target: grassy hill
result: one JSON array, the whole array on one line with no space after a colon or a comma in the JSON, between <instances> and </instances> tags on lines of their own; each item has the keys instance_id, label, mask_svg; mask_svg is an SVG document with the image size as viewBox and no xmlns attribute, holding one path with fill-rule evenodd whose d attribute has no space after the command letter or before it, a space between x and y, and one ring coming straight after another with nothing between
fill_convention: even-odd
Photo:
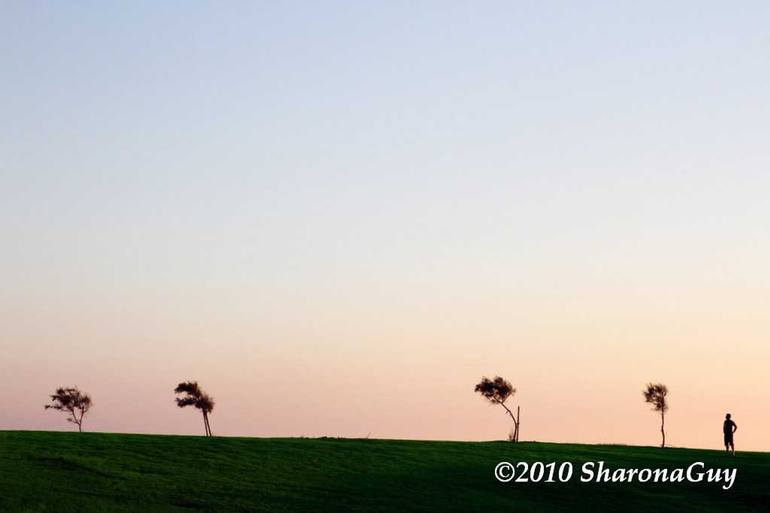
<instances>
[{"instance_id":1,"label":"grassy hill","mask_svg":"<svg viewBox=\"0 0 770 513\"><path fill-rule=\"evenodd\" d=\"M264 439L35 432L0 432L0 512L79 512L283 512L406 511L469 512L478 511L555 512L604 511L643 512L770 511L770 453L742 453L733 458L715 451L617 446L492 442L478 443L335 439ZM726 492L718 484L588 484L579 482L579 463L602 460L612 467L685 467L696 460L717 467L735 466L739 470L734 487ZM576 477L567 483L498 483L493 477L494 465L501 461L574 461Z\"/></svg>"}]
</instances>

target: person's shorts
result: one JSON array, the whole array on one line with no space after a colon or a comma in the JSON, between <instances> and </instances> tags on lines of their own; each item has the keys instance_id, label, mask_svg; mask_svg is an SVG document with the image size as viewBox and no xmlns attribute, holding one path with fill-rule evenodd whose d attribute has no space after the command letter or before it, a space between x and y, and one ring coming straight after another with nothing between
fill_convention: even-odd
<instances>
[{"instance_id":1,"label":"person's shorts","mask_svg":"<svg viewBox=\"0 0 770 513\"><path fill-rule=\"evenodd\" d=\"M732 434L724 434L724 444L727 445L732 445L733 443L733 438Z\"/></svg>"}]
</instances>

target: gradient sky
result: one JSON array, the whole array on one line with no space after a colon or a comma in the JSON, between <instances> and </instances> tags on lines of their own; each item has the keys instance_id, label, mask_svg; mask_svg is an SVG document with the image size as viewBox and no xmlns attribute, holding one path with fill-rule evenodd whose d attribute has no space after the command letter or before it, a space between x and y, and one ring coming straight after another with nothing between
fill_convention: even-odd
<instances>
[{"instance_id":1,"label":"gradient sky","mask_svg":"<svg viewBox=\"0 0 770 513\"><path fill-rule=\"evenodd\" d=\"M180 380L197 379L218 401L211 421L215 435L322 436L479 440L505 438L510 422L472 391L481 375L503 374L520 390L511 404L522 406L522 440L658 444L658 419L641 400L644 382L660 380L671 388L668 440L674 445L720 448L722 415L730 410L738 424L737 449L770 450L770 11L768 2L330 2L278 3L130 2L0 2L0 429L70 429L61 416L42 407L56 385L80 385L96 402L85 428L100 431L200 434L204 428L197 413L174 407L172 389Z\"/></svg>"}]
</instances>

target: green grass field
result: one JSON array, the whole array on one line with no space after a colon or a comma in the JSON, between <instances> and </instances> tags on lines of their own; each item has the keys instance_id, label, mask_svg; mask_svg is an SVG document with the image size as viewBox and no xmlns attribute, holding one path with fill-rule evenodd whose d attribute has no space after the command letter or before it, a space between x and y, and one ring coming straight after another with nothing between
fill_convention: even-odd
<instances>
[{"instance_id":1,"label":"green grass field","mask_svg":"<svg viewBox=\"0 0 770 513\"><path fill-rule=\"evenodd\" d=\"M715 451L617 446L492 442L478 443L335 439L264 439L35 432L0 432L0 513L29 512L265 512L424 511L469 513L474 511L557 512L603 511L642 512L743 512L770 511L770 453L742 453L733 458ZM611 467L678 467L698 461L717 467L735 466L738 470L735 486L726 492L716 484L587 484L579 482L579 464L570 483L498 483L493 476L493 466L502 461L582 462L603 460Z\"/></svg>"}]
</instances>

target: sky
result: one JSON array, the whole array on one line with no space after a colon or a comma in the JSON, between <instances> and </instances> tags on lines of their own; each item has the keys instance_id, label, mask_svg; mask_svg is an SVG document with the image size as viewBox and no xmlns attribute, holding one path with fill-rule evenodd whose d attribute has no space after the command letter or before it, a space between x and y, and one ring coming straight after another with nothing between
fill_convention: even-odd
<instances>
[{"instance_id":1,"label":"sky","mask_svg":"<svg viewBox=\"0 0 770 513\"><path fill-rule=\"evenodd\" d=\"M512 424L504 414L472 391L481 376L504 375L518 390L509 405L521 407L521 440L657 445L660 420L641 399L644 383L661 381L670 387L667 441L673 446L721 448L721 421L728 410L738 425L736 448L769 451L770 333L770 4L763 2L111 2L2 2L0 13L0 429L67 430L63 415L42 408L55 386L75 384L94 398L86 431L203 434L199 414L175 407L173 389L182 380L197 380L217 401L210 421L215 434L246 436L323 436L471 440L505 439Z\"/></svg>"}]
</instances>

